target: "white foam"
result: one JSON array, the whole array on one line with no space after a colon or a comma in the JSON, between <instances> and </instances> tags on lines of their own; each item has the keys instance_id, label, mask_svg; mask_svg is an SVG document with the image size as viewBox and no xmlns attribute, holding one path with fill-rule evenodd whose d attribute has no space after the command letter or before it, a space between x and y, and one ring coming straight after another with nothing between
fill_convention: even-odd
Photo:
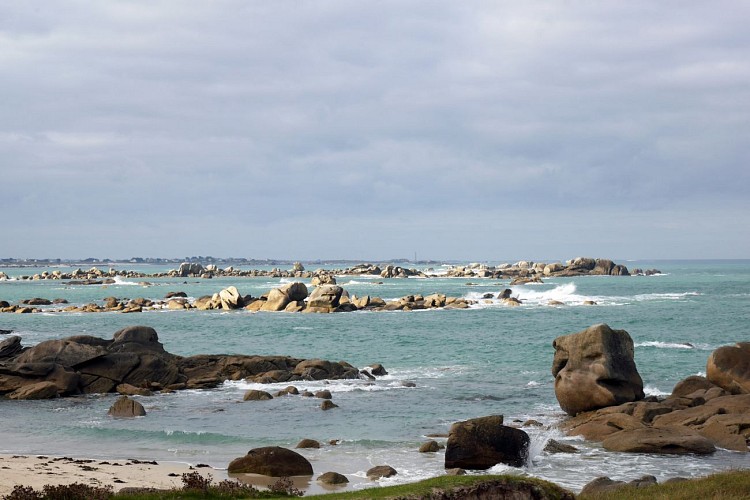
<instances>
[{"instance_id":1,"label":"white foam","mask_svg":"<svg viewBox=\"0 0 750 500\"><path fill-rule=\"evenodd\" d=\"M519 287L511 287L511 295L520 300L522 306L542 306L549 307L550 301L555 301L565 305L574 306L583 305L590 300L597 303L607 303L610 305L618 305L620 302L613 301L611 297L585 296L576 293L577 289L575 283L571 282L559 285L551 289L545 290L532 290L526 285ZM464 297L470 300L477 301L476 308L482 308L490 306L506 306L502 300L494 298L486 299L482 296L489 292L471 292ZM495 296L501 292L493 293Z\"/></svg>"},{"instance_id":2,"label":"white foam","mask_svg":"<svg viewBox=\"0 0 750 500\"><path fill-rule=\"evenodd\" d=\"M689 350L693 349L706 350L712 350L711 347L704 344L680 343L675 343L656 341L647 341L634 344L636 348L637 347L651 347L663 349L680 349Z\"/></svg>"},{"instance_id":3,"label":"white foam","mask_svg":"<svg viewBox=\"0 0 750 500\"><path fill-rule=\"evenodd\" d=\"M135 286L142 286L142 283L124 280L123 278L119 276L115 276L113 279L115 283L112 285Z\"/></svg>"},{"instance_id":4,"label":"white foam","mask_svg":"<svg viewBox=\"0 0 750 500\"><path fill-rule=\"evenodd\" d=\"M643 389L646 396L666 396L672 393L666 392L662 391L656 387L652 386L646 385Z\"/></svg>"}]
</instances>

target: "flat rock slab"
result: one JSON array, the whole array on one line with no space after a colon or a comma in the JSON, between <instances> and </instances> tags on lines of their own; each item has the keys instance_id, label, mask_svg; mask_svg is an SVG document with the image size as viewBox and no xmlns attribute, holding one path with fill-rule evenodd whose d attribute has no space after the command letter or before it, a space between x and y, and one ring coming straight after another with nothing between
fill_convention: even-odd
<instances>
[{"instance_id":1,"label":"flat rock slab","mask_svg":"<svg viewBox=\"0 0 750 500\"><path fill-rule=\"evenodd\" d=\"M641 453L672 454L710 454L716 451L714 444L709 440L696 432L684 427L673 427L669 428L646 428L623 431L618 432L606 438L602 444L604 448L610 451Z\"/></svg>"}]
</instances>

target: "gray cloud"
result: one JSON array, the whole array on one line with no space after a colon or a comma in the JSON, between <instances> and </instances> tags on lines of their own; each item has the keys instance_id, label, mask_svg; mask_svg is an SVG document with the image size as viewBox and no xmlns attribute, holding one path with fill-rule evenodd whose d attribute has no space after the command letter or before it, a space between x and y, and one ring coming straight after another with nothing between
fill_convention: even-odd
<instances>
[{"instance_id":1,"label":"gray cloud","mask_svg":"<svg viewBox=\"0 0 750 500\"><path fill-rule=\"evenodd\" d=\"M494 259L502 249L503 255L569 257L571 251L626 257L746 257L750 234L727 224L748 214L750 83L750 33L745 29L750 7L743 2L417 2L94 2L12 3L0 7L0 169L7 256L102 256L205 254L302 258L410 256L414 250L440 258ZM87 229L113 233L87 245L70 235ZM29 235L30 217L39 232Z\"/></svg>"}]
</instances>

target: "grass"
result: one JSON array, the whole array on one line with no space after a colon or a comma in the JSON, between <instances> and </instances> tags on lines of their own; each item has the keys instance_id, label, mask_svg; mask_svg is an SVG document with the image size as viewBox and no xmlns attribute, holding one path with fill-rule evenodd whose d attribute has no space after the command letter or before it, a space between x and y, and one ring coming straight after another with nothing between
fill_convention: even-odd
<instances>
[{"instance_id":1,"label":"grass","mask_svg":"<svg viewBox=\"0 0 750 500\"><path fill-rule=\"evenodd\" d=\"M565 490L553 483L530 477L510 475L449 476L445 475L425 480L415 483L386 487L378 487L355 491L312 496L304 498L316 498L320 500L380 499L386 499L410 496L426 496L437 490L449 490L454 488L471 486L491 482L499 482L510 485L523 483L534 485L543 490L549 499L559 499L564 497Z\"/></svg>"},{"instance_id":2,"label":"grass","mask_svg":"<svg viewBox=\"0 0 750 500\"><path fill-rule=\"evenodd\" d=\"M708 500L745 500L750 499L750 470L739 470L716 474L703 478L680 482L665 484L660 484L641 488L627 487L611 492L595 495L589 495L578 497L587 500L691 500L695 499Z\"/></svg>"},{"instance_id":3,"label":"grass","mask_svg":"<svg viewBox=\"0 0 750 500\"><path fill-rule=\"evenodd\" d=\"M641 488L625 487L619 490L602 494L579 497L583 500L690 500L696 499L707 500L750 500L750 470L737 470L716 474L698 479L675 483L655 485ZM543 491L550 500L561 499L570 494L555 484L531 477L507 475L499 476L442 476L414 483L388 487L376 487L363 490L304 497L328 500L357 499L385 499L403 497L426 497L437 491L449 491L457 488L477 486L483 483L493 483L509 485L531 485L538 491ZM242 498L291 498L296 493L289 482L278 484L278 493L248 489L246 493L240 490L228 491L238 487L224 484L222 489L218 484L205 484L199 489L179 489L134 495L118 494L108 498L127 500L176 500ZM34 500L45 497L28 496L17 496L15 500ZM63 498L72 500L77 497L65 495L45 498ZM188 482L192 476L187 476L185 486L197 486ZM89 495L81 498L94 498Z\"/></svg>"}]
</instances>

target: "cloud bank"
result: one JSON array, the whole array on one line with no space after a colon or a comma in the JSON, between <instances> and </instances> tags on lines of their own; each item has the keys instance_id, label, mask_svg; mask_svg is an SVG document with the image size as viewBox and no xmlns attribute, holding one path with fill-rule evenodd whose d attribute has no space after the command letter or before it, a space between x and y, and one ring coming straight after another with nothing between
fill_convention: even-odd
<instances>
[{"instance_id":1,"label":"cloud bank","mask_svg":"<svg viewBox=\"0 0 750 500\"><path fill-rule=\"evenodd\" d=\"M107 257L207 255L265 258L378 258L409 257L444 259L568 258L579 254L624 258L749 258L750 122L750 5L744 2L361 2L301 1L103 2L90 1L5 3L0 8L0 170L4 241L0 248L5 257Z\"/></svg>"}]
</instances>

